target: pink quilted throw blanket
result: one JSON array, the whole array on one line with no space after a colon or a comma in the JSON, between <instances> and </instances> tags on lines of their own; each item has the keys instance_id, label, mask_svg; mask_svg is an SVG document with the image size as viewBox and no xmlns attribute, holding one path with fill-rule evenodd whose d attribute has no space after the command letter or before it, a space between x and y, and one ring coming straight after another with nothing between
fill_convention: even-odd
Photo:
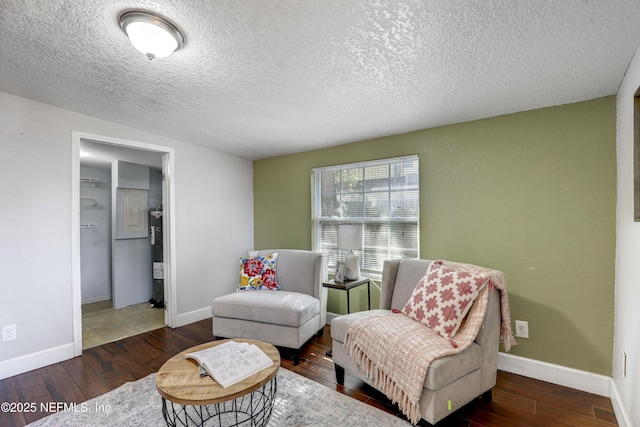
<instances>
[{"instance_id":1,"label":"pink quilted throw blanket","mask_svg":"<svg viewBox=\"0 0 640 427\"><path fill-rule=\"evenodd\" d=\"M481 327L487 308L489 292L496 288L501 294L501 335L505 351L509 351L510 347L516 343L511 332L508 298L505 280L502 272L473 265L443 261L434 261L414 291L414 295L429 277L435 277L437 268L448 268L463 277L467 273L487 278L479 284L477 297L453 337L444 337L430 327L399 312L391 314L360 319L349 326L345 338L345 347L351 357L365 374L374 381L375 386L387 395L402 411L414 425L421 419L419 402L429 366L436 359L461 352L467 348L475 339Z\"/></svg>"}]
</instances>

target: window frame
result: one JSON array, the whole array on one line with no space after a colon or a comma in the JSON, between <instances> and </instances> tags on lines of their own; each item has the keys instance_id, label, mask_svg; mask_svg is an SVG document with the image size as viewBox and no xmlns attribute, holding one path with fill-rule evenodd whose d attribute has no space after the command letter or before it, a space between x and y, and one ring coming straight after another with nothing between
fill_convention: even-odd
<instances>
[{"instance_id":1,"label":"window frame","mask_svg":"<svg viewBox=\"0 0 640 427\"><path fill-rule=\"evenodd\" d=\"M361 272L368 277L377 278L381 277L383 259L401 259L420 258L420 205L419 160L418 154L405 156L321 167L312 169L311 179L312 195L311 193L312 250L328 254L330 273L332 273L337 260L342 260L347 251L337 249L337 232L334 240L332 231L326 231L333 225L344 224L363 224L363 249L354 251L358 256ZM334 208L339 214L328 215L326 202L323 210L322 173L334 173L340 171L339 184L335 184L334 190L323 194L335 195ZM361 191L347 191L343 188L344 180L343 171L362 170ZM345 215L341 208L336 208L339 199L342 208L345 197L361 198L362 210L360 216ZM388 175L378 180L382 184L386 179L386 189L372 189L374 179L368 180L367 172L382 167L388 167ZM377 196L388 203L388 211L380 216L370 216L371 212L367 211L367 203L374 203ZM386 247L366 245L370 241L378 236L372 231L367 232L367 227L374 224L379 225L387 239ZM400 205L401 215L392 214L394 202ZM411 203L413 215L407 216L405 206L407 202ZM398 175L392 174L397 171L398 165L403 172ZM402 241L401 248L391 243ZM400 188L394 181L402 181ZM366 261L367 254L374 258ZM323 238L323 230L329 237ZM401 194L401 199L393 198ZM410 241L410 247L405 244ZM412 166L407 170L406 165Z\"/></svg>"}]
</instances>

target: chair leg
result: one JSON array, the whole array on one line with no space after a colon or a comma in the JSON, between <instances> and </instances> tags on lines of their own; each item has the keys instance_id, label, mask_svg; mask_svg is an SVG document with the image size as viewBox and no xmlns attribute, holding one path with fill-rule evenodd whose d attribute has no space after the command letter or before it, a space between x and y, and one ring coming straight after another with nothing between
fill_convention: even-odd
<instances>
[{"instance_id":1,"label":"chair leg","mask_svg":"<svg viewBox=\"0 0 640 427\"><path fill-rule=\"evenodd\" d=\"M339 385L344 385L345 376L345 372L344 368L336 364L333 366L335 366L336 380Z\"/></svg>"},{"instance_id":2,"label":"chair leg","mask_svg":"<svg viewBox=\"0 0 640 427\"><path fill-rule=\"evenodd\" d=\"M492 400L492 389L490 389L488 390L482 394L482 400L487 402L491 402Z\"/></svg>"},{"instance_id":3,"label":"chair leg","mask_svg":"<svg viewBox=\"0 0 640 427\"><path fill-rule=\"evenodd\" d=\"M321 328L317 333L317 337L320 338L322 337L324 332L324 328Z\"/></svg>"},{"instance_id":4,"label":"chair leg","mask_svg":"<svg viewBox=\"0 0 640 427\"><path fill-rule=\"evenodd\" d=\"M295 366L299 365L300 359L301 357L301 353L300 349L294 349L292 355L292 359L294 367Z\"/></svg>"}]
</instances>

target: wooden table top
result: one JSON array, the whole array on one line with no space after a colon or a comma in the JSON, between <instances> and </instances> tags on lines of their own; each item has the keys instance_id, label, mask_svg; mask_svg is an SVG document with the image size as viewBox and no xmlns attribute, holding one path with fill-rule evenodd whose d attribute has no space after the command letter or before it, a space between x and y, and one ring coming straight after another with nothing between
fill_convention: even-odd
<instances>
[{"instance_id":1,"label":"wooden table top","mask_svg":"<svg viewBox=\"0 0 640 427\"><path fill-rule=\"evenodd\" d=\"M161 367L156 376L156 388L161 396L175 403L187 405L208 405L234 399L249 393L263 386L275 376L280 364L280 356L278 350L272 345L261 341L248 339L232 339L237 342L244 342L257 345L275 364L241 381L226 388L222 387L209 376L200 377L198 370L198 364L195 360L185 357L186 354L202 350L230 341L226 339L207 343L190 348L178 354L170 359Z\"/></svg>"}]
</instances>

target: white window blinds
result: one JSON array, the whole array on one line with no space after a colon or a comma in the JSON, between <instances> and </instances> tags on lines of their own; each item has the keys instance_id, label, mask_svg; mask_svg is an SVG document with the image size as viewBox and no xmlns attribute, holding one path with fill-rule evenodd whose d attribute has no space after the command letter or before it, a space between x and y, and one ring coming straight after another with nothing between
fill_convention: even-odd
<instances>
[{"instance_id":1,"label":"white window blinds","mask_svg":"<svg viewBox=\"0 0 640 427\"><path fill-rule=\"evenodd\" d=\"M335 261L344 259L345 251L340 251L337 247L337 225L346 223L359 224L363 227L363 249L354 251L359 259L361 271L366 274L381 274L384 259L419 258L419 164L417 156L402 157L313 169L312 219L313 249L329 255L330 267L335 266Z\"/></svg>"}]
</instances>

